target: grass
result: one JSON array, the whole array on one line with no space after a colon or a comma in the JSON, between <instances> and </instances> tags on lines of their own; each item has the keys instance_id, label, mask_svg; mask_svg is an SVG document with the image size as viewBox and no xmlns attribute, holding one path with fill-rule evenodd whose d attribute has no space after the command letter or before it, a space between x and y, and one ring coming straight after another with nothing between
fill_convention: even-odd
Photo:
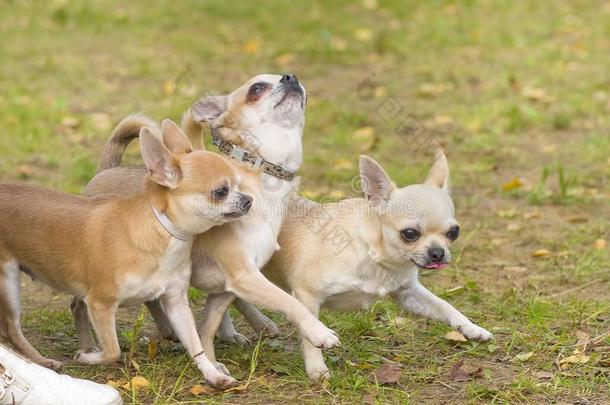
<instances>
[{"instance_id":1,"label":"grass","mask_svg":"<svg viewBox=\"0 0 610 405\"><path fill-rule=\"evenodd\" d=\"M447 326L401 314L393 304L382 300L369 311L342 314L323 312L323 320L339 332L344 346L326 353L334 377L326 384L307 381L293 328L275 314L283 333L280 339L257 339L238 316L237 325L258 344L247 348L219 344L219 356L237 378L250 383L240 392L191 394L191 388L203 380L178 346L157 340L151 321L137 310L122 312L118 324L126 362L113 367L83 367L69 360L76 347L66 300L27 283L24 296L26 334L46 355L66 361L68 373L102 382L128 380L137 375L149 380L149 388L121 390L130 403L495 403L602 402L609 396L609 336L588 349L589 361L561 369L557 363L573 352L579 329L594 337L607 333L610 326L610 280L608 248L595 247L609 236L610 98L607 70L610 65L610 5L606 2L411 1L255 2L198 1L164 2L73 1L25 2L4 0L0 17L0 171L1 179L27 181L78 193L93 175L99 154L113 123L132 111L144 111L157 118L176 118L199 94L227 92L255 73L293 71L309 89L308 120L304 140L303 193L313 198L354 194L349 184L357 172L357 155L374 155L400 185L422 180L433 156L427 142L433 137L447 149L452 170L453 192L464 235L457 245L457 259L446 272L422 275L423 283L481 325L493 331L497 339L488 344L453 343L444 339ZM403 365L400 383L380 386L371 375L387 359ZM483 371L468 381L455 381L449 370L460 360ZM205 297L192 293L195 311L199 313ZM549 255L531 256L538 249L548 249ZM129 158L138 159L135 144ZM516 356L531 352L523 362Z\"/></svg>"}]
</instances>

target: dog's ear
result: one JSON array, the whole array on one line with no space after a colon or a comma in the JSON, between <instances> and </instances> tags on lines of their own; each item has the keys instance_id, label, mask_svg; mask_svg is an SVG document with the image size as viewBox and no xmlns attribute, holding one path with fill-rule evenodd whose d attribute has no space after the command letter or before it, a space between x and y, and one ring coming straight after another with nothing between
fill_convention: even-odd
<instances>
[{"instance_id":1,"label":"dog's ear","mask_svg":"<svg viewBox=\"0 0 610 405\"><path fill-rule=\"evenodd\" d=\"M388 200L391 194L396 187L381 165L371 158L367 156L361 155L359 161L360 173L362 184L362 189L369 200L376 205Z\"/></svg>"},{"instance_id":2,"label":"dog's ear","mask_svg":"<svg viewBox=\"0 0 610 405\"><path fill-rule=\"evenodd\" d=\"M175 155L186 154L194 151L188 139L183 132L173 121L167 119L162 122L162 134L163 142L170 152Z\"/></svg>"},{"instance_id":3,"label":"dog's ear","mask_svg":"<svg viewBox=\"0 0 610 405\"><path fill-rule=\"evenodd\" d=\"M149 172L151 180L158 184L171 189L175 189L178 185L182 177L180 168L177 160L150 128L145 127L140 130L140 141L142 157Z\"/></svg>"},{"instance_id":4,"label":"dog's ear","mask_svg":"<svg viewBox=\"0 0 610 405\"><path fill-rule=\"evenodd\" d=\"M208 96L200 99L191 106L191 113L196 122L212 122L219 117L226 111L228 103L228 96Z\"/></svg>"},{"instance_id":5,"label":"dog's ear","mask_svg":"<svg viewBox=\"0 0 610 405\"><path fill-rule=\"evenodd\" d=\"M445 192L449 193L449 167L447 159L444 153L440 149L436 151L435 161L424 183L425 184L434 185L440 188Z\"/></svg>"}]
</instances>

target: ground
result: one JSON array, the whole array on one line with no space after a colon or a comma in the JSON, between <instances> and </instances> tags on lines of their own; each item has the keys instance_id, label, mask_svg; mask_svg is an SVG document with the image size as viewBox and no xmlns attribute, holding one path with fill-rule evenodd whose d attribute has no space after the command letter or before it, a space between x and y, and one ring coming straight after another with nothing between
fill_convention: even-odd
<instances>
[{"instance_id":1,"label":"ground","mask_svg":"<svg viewBox=\"0 0 610 405\"><path fill-rule=\"evenodd\" d=\"M65 361L66 373L121 385L138 375L150 385L121 388L127 403L550 403L608 404L610 355L609 238L610 110L610 2L409 1L257 2L69 1L55 0L46 2L3 1L0 16L0 178L25 181L78 193L93 175L99 154L114 122L129 113L143 110L157 119L176 118L201 94L228 92L257 72L295 72L309 90L301 193L315 200L357 195L350 185L357 172L358 155L364 153L378 159L400 186L422 180L433 158L432 144L441 143L449 156L453 194L463 231L450 269L421 275L423 283L496 336L490 344L446 340L447 326L400 313L392 303L383 300L367 311L343 314L324 312L321 318L341 335L343 347L325 352L334 376L325 384L308 382L293 327L278 316L282 331L280 339L259 338L236 316L238 327L256 343L246 348L219 344L219 357L244 384L239 391L216 393L198 386L202 377L177 345L157 341L156 333L144 310L123 311L118 322L125 362L109 367L84 367L71 360L76 344L67 298L23 279L24 333L45 355ZM375 373L384 363L401 365L399 381L382 383ZM193 308L199 316L205 297L193 291ZM130 151L130 160L137 160L137 143Z\"/></svg>"}]
</instances>

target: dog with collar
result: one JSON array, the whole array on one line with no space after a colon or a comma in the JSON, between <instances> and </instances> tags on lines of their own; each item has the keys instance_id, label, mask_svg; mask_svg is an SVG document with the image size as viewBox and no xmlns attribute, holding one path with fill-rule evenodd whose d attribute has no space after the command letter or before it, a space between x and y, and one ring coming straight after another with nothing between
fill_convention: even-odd
<instances>
[{"instance_id":1,"label":"dog with collar","mask_svg":"<svg viewBox=\"0 0 610 405\"><path fill-rule=\"evenodd\" d=\"M293 179L302 162L302 131L304 126L306 91L294 75L257 75L228 95L206 97L196 102L184 116L182 126L191 139L200 138L203 124L213 128L214 142L221 151L231 156L231 162L241 178L241 189L254 198L255 203L249 213L235 222L216 228L197 237L192 251L193 267L191 285L210 293L204 312L205 323L201 328L201 338L204 349L210 360L215 360L213 339L227 307L237 296L248 302L283 314L297 326L302 335L313 347L330 348L340 344L336 334L325 326L299 301L266 279L260 271L274 253L280 249L277 239L286 211L284 204L294 189ZM126 145L137 135L134 131L119 131L110 140L103 154L100 165L101 170L86 188L86 195L101 195L111 193L130 195L137 191L143 171L140 167L120 166L121 157ZM158 301L147 304L164 336L171 336L171 331L165 318L163 304ZM86 328L86 311L75 311L79 331ZM260 326L273 328L274 324L258 318ZM133 129L142 123L134 122ZM229 372L218 362L219 368Z\"/></svg>"},{"instance_id":2,"label":"dog with collar","mask_svg":"<svg viewBox=\"0 0 610 405\"><path fill-rule=\"evenodd\" d=\"M0 333L25 355L39 364L56 369L62 364L44 357L24 338L20 325L19 288L20 268L53 288L73 295L86 304L87 315L99 341L100 350L78 350L76 360L85 364L104 364L118 361L121 352L116 332L115 317L119 306L138 305L145 301L159 299L176 334L211 386L222 388L230 387L236 381L219 371L204 353L187 297L191 271L191 251L196 235L232 221L247 213L252 203L252 198L240 192L240 177L224 157L205 151L193 151L189 141L176 124L166 119L158 135L158 129L144 127L139 132L142 156L148 174L142 177L138 192L127 198L113 196L86 198L23 184L0 184Z\"/></svg>"},{"instance_id":3,"label":"dog with collar","mask_svg":"<svg viewBox=\"0 0 610 405\"><path fill-rule=\"evenodd\" d=\"M290 292L317 316L321 307L343 310L359 309L384 296L392 296L400 307L413 313L446 323L459 331L470 340L489 341L493 335L472 322L447 302L437 297L419 283L418 269L440 269L448 265L451 259L450 247L459 235L460 231L449 192L449 168L445 155L439 151L425 183L398 188L378 163L365 155L360 158L360 178L366 199L349 199L336 203L321 205L296 196L292 200L278 240L283 248L274 255L263 271L270 280ZM320 350L303 340L302 348L307 372L311 379L328 378L329 372ZM260 312L243 301L238 307L252 324L257 324ZM332 243L331 236L337 229L347 236L345 246ZM228 316L223 327L231 329L232 325Z\"/></svg>"}]
</instances>

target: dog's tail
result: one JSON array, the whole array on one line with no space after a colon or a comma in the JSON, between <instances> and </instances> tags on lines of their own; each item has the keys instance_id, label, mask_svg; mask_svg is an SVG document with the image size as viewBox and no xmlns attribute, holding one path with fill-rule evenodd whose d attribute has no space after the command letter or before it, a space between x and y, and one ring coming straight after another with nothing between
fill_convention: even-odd
<instances>
[{"instance_id":1,"label":"dog's tail","mask_svg":"<svg viewBox=\"0 0 610 405\"><path fill-rule=\"evenodd\" d=\"M204 149L203 138L203 125L199 122L195 120L190 109L183 114L181 122L181 127L194 149Z\"/></svg>"},{"instance_id":2,"label":"dog's tail","mask_svg":"<svg viewBox=\"0 0 610 405\"><path fill-rule=\"evenodd\" d=\"M97 169L97 173L120 165L125 151L130 142L139 136L140 128L147 127L153 129L156 133L160 133L160 129L158 123L142 113L136 113L126 117L120 121L113 131L105 147L99 164Z\"/></svg>"}]
</instances>

